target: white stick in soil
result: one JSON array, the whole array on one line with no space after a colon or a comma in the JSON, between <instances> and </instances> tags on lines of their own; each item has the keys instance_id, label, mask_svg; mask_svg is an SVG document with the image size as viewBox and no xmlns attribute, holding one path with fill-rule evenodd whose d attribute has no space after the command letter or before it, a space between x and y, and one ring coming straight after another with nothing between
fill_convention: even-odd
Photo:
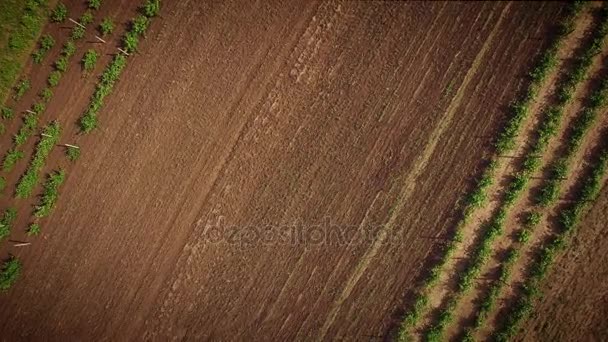
<instances>
[{"instance_id":1,"label":"white stick in soil","mask_svg":"<svg viewBox=\"0 0 608 342\"><path fill-rule=\"evenodd\" d=\"M78 25L84 29L86 29L86 27L80 23L76 21L71 18L67 18L72 22L73 22L73 23Z\"/></svg>"},{"instance_id":2,"label":"white stick in soil","mask_svg":"<svg viewBox=\"0 0 608 342\"><path fill-rule=\"evenodd\" d=\"M107 43L106 41L99 37L100 36L95 35L95 38L100 41L104 43L104 44Z\"/></svg>"}]
</instances>

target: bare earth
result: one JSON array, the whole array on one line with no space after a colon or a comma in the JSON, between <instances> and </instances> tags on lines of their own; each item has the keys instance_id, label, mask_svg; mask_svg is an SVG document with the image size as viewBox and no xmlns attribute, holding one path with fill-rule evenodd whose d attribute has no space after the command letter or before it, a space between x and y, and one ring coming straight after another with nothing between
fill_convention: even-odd
<instances>
[{"instance_id":1,"label":"bare earth","mask_svg":"<svg viewBox=\"0 0 608 342\"><path fill-rule=\"evenodd\" d=\"M0 247L3 256L12 253L23 259L24 271L18 283L6 294L0 295L0 328L2 340L66 340L190 339L364 340L389 337L423 269L452 227L457 202L479 170L490 143L535 56L544 43L549 24L558 20L561 3L348 3L223 1L210 3L193 0L167 1L100 114L100 129L89 135L77 135L76 121L84 109L94 86L94 77L83 78L79 65L72 63L45 114L45 122L57 118L64 128L61 142L81 145L84 155L73 165L66 161L61 149L54 150L46 171L63 166L69 174L54 214L41 222L43 233L26 248L17 249L4 241ZM27 240L23 230L29 222L32 201L14 201L8 188L0 199L1 209L15 204L20 215L10 239ZM107 0L96 17L97 22L111 12L122 23L135 14L135 5L127 0ZM29 66L34 89L16 108L22 111L30 106L52 67ZM80 42L77 58L90 46L112 54L123 26L108 45ZM53 60L69 30L53 23L45 30L60 38L48 61ZM5 153L20 122L15 120L0 139L1 153ZM301 240L276 241L294 223ZM24 159L7 177L13 185L27 165ZM346 241L333 240L335 228L322 228L325 221L340 227ZM81 14L84 9L79 1L67 1L68 7ZM111 56L105 54L95 73L100 72ZM25 147L29 159L35 138ZM364 231L376 238L359 238ZM606 211L595 208L596 218Z\"/></svg>"}]
</instances>

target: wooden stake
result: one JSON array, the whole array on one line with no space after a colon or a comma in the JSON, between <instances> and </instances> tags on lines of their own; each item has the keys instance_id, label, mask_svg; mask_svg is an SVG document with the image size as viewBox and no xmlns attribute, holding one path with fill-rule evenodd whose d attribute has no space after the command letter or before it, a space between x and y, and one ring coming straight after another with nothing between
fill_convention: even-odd
<instances>
[{"instance_id":1,"label":"wooden stake","mask_svg":"<svg viewBox=\"0 0 608 342\"><path fill-rule=\"evenodd\" d=\"M96 35L95 34L95 38L100 41L104 43L106 43L106 41Z\"/></svg>"},{"instance_id":2,"label":"wooden stake","mask_svg":"<svg viewBox=\"0 0 608 342\"><path fill-rule=\"evenodd\" d=\"M129 56L129 53L128 53L124 50L120 48L117 48L119 51L128 56Z\"/></svg>"},{"instance_id":3,"label":"wooden stake","mask_svg":"<svg viewBox=\"0 0 608 342\"><path fill-rule=\"evenodd\" d=\"M24 242L20 243L14 244L14 247L20 247L27 246L31 244L30 242Z\"/></svg>"},{"instance_id":4,"label":"wooden stake","mask_svg":"<svg viewBox=\"0 0 608 342\"><path fill-rule=\"evenodd\" d=\"M30 110L24 110L27 112L33 114L37 114L37 113Z\"/></svg>"},{"instance_id":5,"label":"wooden stake","mask_svg":"<svg viewBox=\"0 0 608 342\"><path fill-rule=\"evenodd\" d=\"M74 145L69 144L65 144L63 145L67 147L79 149L79 147Z\"/></svg>"},{"instance_id":6,"label":"wooden stake","mask_svg":"<svg viewBox=\"0 0 608 342\"><path fill-rule=\"evenodd\" d=\"M41 136L52 138L52 136L44 133L41 133Z\"/></svg>"},{"instance_id":7,"label":"wooden stake","mask_svg":"<svg viewBox=\"0 0 608 342\"><path fill-rule=\"evenodd\" d=\"M86 27L80 23L76 21L71 18L67 18L72 22L73 22L73 23L78 25L84 29L86 29Z\"/></svg>"}]
</instances>

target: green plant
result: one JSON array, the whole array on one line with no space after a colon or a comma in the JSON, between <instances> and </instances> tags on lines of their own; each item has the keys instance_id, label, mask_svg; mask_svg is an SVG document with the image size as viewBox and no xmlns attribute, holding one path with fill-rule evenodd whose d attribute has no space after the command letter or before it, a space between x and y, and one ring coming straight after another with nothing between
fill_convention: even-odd
<instances>
[{"instance_id":1,"label":"green plant","mask_svg":"<svg viewBox=\"0 0 608 342\"><path fill-rule=\"evenodd\" d=\"M5 189L6 185L6 179L2 176L0 176L0 192L1 192Z\"/></svg>"},{"instance_id":2,"label":"green plant","mask_svg":"<svg viewBox=\"0 0 608 342\"><path fill-rule=\"evenodd\" d=\"M57 71L64 72L67 70L68 64L69 64L68 59L66 56L60 56L55 62L55 68Z\"/></svg>"},{"instance_id":3,"label":"green plant","mask_svg":"<svg viewBox=\"0 0 608 342\"><path fill-rule=\"evenodd\" d=\"M11 256L8 260L4 262L0 271L0 291L5 292L12 287L18 278L21 272L22 265L20 261L15 257Z\"/></svg>"},{"instance_id":4,"label":"green plant","mask_svg":"<svg viewBox=\"0 0 608 342\"><path fill-rule=\"evenodd\" d=\"M142 15L139 15L132 21L131 26L131 30L135 33L139 35L143 35L147 29L149 25L150 21L147 17Z\"/></svg>"},{"instance_id":5,"label":"green plant","mask_svg":"<svg viewBox=\"0 0 608 342\"><path fill-rule=\"evenodd\" d=\"M88 7L91 9L98 10L100 8L101 4L101 0L88 0Z\"/></svg>"},{"instance_id":6,"label":"green plant","mask_svg":"<svg viewBox=\"0 0 608 342\"><path fill-rule=\"evenodd\" d=\"M66 149L66 155L69 160L73 162L75 162L80 156L80 148L73 147L69 146L67 146Z\"/></svg>"},{"instance_id":7,"label":"green plant","mask_svg":"<svg viewBox=\"0 0 608 342\"><path fill-rule=\"evenodd\" d=\"M66 5L61 2L57 4L51 15L51 20L54 22L64 22L66 18L67 19L68 15L68 11Z\"/></svg>"},{"instance_id":8,"label":"green plant","mask_svg":"<svg viewBox=\"0 0 608 342\"><path fill-rule=\"evenodd\" d=\"M86 30L82 27L77 25L73 28L72 33L70 37L73 40L78 40L84 37L85 31Z\"/></svg>"},{"instance_id":9,"label":"green plant","mask_svg":"<svg viewBox=\"0 0 608 342\"><path fill-rule=\"evenodd\" d=\"M58 85L62 75L60 71L56 70L54 71L52 71L49 76L47 82L50 87L55 87Z\"/></svg>"},{"instance_id":10,"label":"green plant","mask_svg":"<svg viewBox=\"0 0 608 342\"><path fill-rule=\"evenodd\" d=\"M46 51L50 50L55 44L55 41L51 35L47 34L44 34L40 39L40 48Z\"/></svg>"},{"instance_id":11,"label":"green plant","mask_svg":"<svg viewBox=\"0 0 608 342\"><path fill-rule=\"evenodd\" d=\"M47 87L48 88L45 88L41 91L40 96L43 100L43 101L48 103L52 97L53 95L53 93L51 89Z\"/></svg>"},{"instance_id":12,"label":"green plant","mask_svg":"<svg viewBox=\"0 0 608 342\"><path fill-rule=\"evenodd\" d=\"M24 157L24 153L21 151L13 149L12 149L7 152L7 153L3 161L3 171L7 172L11 170L18 161Z\"/></svg>"},{"instance_id":13,"label":"green plant","mask_svg":"<svg viewBox=\"0 0 608 342\"><path fill-rule=\"evenodd\" d=\"M17 102L30 88L30 81L27 79L22 79L15 87L15 93L14 98Z\"/></svg>"},{"instance_id":14,"label":"green plant","mask_svg":"<svg viewBox=\"0 0 608 342\"><path fill-rule=\"evenodd\" d=\"M524 226L531 229L539 224L542 218L542 214L536 211L532 211L527 213L524 219Z\"/></svg>"},{"instance_id":15,"label":"green plant","mask_svg":"<svg viewBox=\"0 0 608 342\"><path fill-rule=\"evenodd\" d=\"M100 77L100 81L97 86L95 91L92 96L89 106L79 121L80 128L83 133L88 133L97 127L97 113L103 104L104 99L111 91L115 83L118 79L122 71L126 65L126 56L118 54L114 58L106 68Z\"/></svg>"},{"instance_id":16,"label":"green plant","mask_svg":"<svg viewBox=\"0 0 608 342\"><path fill-rule=\"evenodd\" d=\"M523 244L528 242L532 234L531 230L527 228L523 228L525 229L522 229L518 232L516 237L517 241L518 242Z\"/></svg>"},{"instance_id":17,"label":"green plant","mask_svg":"<svg viewBox=\"0 0 608 342\"><path fill-rule=\"evenodd\" d=\"M61 52L63 56L67 57L68 58L72 56L73 56L76 51L76 47L73 41L71 40L70 40L65 43L63 48Z\"/></svg>"},{"instance_id":18,"label":"green plant","mask_svg":"<svg viewBox=\"0 0 608 342\"><path fill-rule=\"evenodd\" d=\"M111 18L109 17L105 17L107 18L104 18L99 26L99 30L101 35L104 36L111 34L114 30L114 24Z\"/></svg>"},{"instance_id":19,"label":"green plant","mask_svg":"<svg viewBox=\"0 0 608 342\"><path fill-rule=\"evenodd\" d=\"M89 49L84 55L82 59L82 64L85 71L88 72L94 70L97 60L99 56L97 52L93 49Z\"/></svg>"},{"instance_id":20,"label":"green plant","mask_svg":"<svg viewBox=\"0 0 608 342\"><path fill-rule=\"evenodd\" d=\"M160 11L160 0L146 0L144 4L141 8L142 13L147 17L151 18L158 15Z\"/></svg>"},{"instance_id":21,"label":"green plant","mask_svg":"<svg viewBox=\"0 0 608 342\"><path fill-rule=\"evenodd\" d=\"M123 38L123 49L129 53L134 53L137 49L138 44L139 40L137 34L134 32L127 32Z\"/></svg>"},{"instance_id":22,"label":"green plant","mask_svg":"<svg viewBox=\"0 0 608 342\"><path fill-rule=\"evenodd\" d=\"M28 226L27 232L26 232L28 236L36 236L40 234L41 230L40 225L36 223L33 223Z\"/></svg>"},{"instance_id":23,"label":"green plant","mask_svg":"<svg viewBox=\"0 0 608 342\"><path fill-rule=\"evenodd\" d=\"M9 208L7 209L6 209L3 215L0 219L0 241L9 236L12 225L15 220L17 215L17 211L13 208Z\"/></svg>"},{"instance_id":24,"label":"green plant","mask_svg":"<svg viewBox=\"0 0 608 342\"><path fill-rule=\"evenodd\" d=\"M46 159L57 142L58 142L61 130L59 124L55 121L45 127L43 134L35 149L34 154L26 171L17 184L15 194L16 198L26 198L30 196L38 182L39 174L43 167Z\"/></svg>"},{"instance_id":25,"label":"green plant","mask_svg":"<svg viewBox=\"0 0 608 342\"><path fill-rule=\"evenodd\" d=\"M8 120L12 119L14 116L14 112L12 108L8 107L2 107L1 114L2 118Z\"/></svg>"},{"instance_id":26,"label":"green plant","mask_svg":"<svg viewBox=\"0 0 608 342\"><path fill-rule=\"evenodd\" d=\"M92 23L94 18L92 12L89 10L88 10L81 16L80 20L79 20L82 25L86 26L91 23Z\"/></svg>"},{"instance_id":27,"label":"green plant","mask_svg":"<svg viewBox=\"0 0 608 342\"><path fill-rule=\"evenodd\" d=\"M65 179L65 172L62 170L58 170L53 172L49 174L43 188L43 192L40 199L40 203L35 207L34 214L36 217L41 218L49 215L55 206L59 195L59 188Z\"/></svg>"}]
</instances>

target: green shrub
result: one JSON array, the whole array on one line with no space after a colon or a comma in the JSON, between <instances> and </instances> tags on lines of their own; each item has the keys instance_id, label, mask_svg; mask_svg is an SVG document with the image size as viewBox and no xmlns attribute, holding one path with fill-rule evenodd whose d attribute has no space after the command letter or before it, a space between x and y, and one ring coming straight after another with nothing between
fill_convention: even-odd
<instances>
[{"instance_id":1,"label":"green shrub","mask_svg":"<svg viewBox=\"0 0 608 342\"><path fill-rule=\"evenodd\" d=\"M40 96L44 102L48 103L52 97L53 95L53 93L51 89L47 87L48 88L45 88L41 91Z\"/></svg>"},{"instance_id":2,"label":"green shrub","mask_svg":"<svg viewBox=\"0 0 608 342\"><path fill-rule=\"evenodd\" d=\"M0 176L0 192L1 192L5 189L6 185L6 179L2 176Z\"/></svg>"},{"instance_id":3,"label":"green shrub","mask_svg":"<svg viewBox=\"0 0 608 342\"><path fill-rule=\"evenodd\" d=\"M87 26L88 24L92 23L94 18L92 12L89 10L87 10L81 17L79 21L82 25Z\"/></svg>"},{"instance_id":4,"label":"green shrub","mask_svg":"<svg viewBox=\"0 0 608 342\"><path fill-rule=\"evenodd\" d=\"M160 0L146 0L144 4L141 8L142 13L147 17L150 18L158 15L160 11Z\"/></svg>"},{"instance_id":5,"label":"green shrub","mask_svg":"<svg viewBox=\"0 0 608 342\"><path fill-rule=\"evenodd\" d=\"M14 98L17 102L30 88L30 81L27 79L22 79L15 87L15 93Z\"/></svg>"},{"instance_id":6,"label":"green shrub","mask_svg":"<svg viewBox=\"0 0 608 342\"><path fill-rule=\"evenodd\" d=\"M61 53L62 53L62 55L68 58L74 55L76 51L76 47L73 41L71 40L70 40L65 43Z\"/></svg>"},{"instance_id":7,"label":"green shrub","mask_svg":"<svg viewBox=\"0 0 608 342\"><path fill-rule=\"evenodd\" d=\"M87 72L94 70L99 55L98 54L94 49L89 49L84 55L81 62L82 62L83 69Z\"/></svg>"},{"instance_id":8,"label":"green shrub","mask_svg":"<svg viewBox=\"0 0 608 342\"><path fill-rule=\"evenodd\" d=\"M518 232L516 237L518 242L521 243L527 243L529 240L532 234L531 230L526 228L525 228L523 229L522 229Z\"/></svg>"},{"instance_id":9,"label":"green shrub","mask_svg":"<svg viewBox=\"0 0 608 342\"><path fill-rule=\"evenodd\" d=\"M40 39L40 48L46 51L50 50L55 44L55 41L51 35L47 34L44 34Z\"/></svg>"},{"instance_id":10,"label":"green shrub","mask_svg":"<svg viewBox=\"0 0 608 342\"><path fill-rule=\"evenodd\" d=\"M35 149L34 154L28 168L20 179L16 187L15 196L18 198L26 198L30 196L38 182L39 174L44 166L46 159L57 142L58 142L61 130L59 124L55 121L45 127L44 132Z\"/></svg>"},{"instance_id":11,"label":"green shrub","mask_svg":"<svg viewBox=\"0 0 608 342\"><path fill-rule=\"evenodd\" d=\"M66 155L67 157L70 161L75 162L80 156L80 148L77 148L68 146L67 148L66 146Z\"/></svg>"},{"instance_id":12,"label":"green shrub","mask_svg":"<svg viewBox=\"0 0 608 342\"><path fill-rule=\"evenodd\" d=\"M139 40L137 34L133 32L127 32L123 38L123 49L129 53L134 53L137 49L138 44Z\"/></svg>"},{"instance_id":13,"label":"green shrub","mask_svg":"<svg viewBox=\"0 0 608 342\"><path fill-rule=\"evenodd\" d=\"M12 287L20 275L22 266L21 262L15 257L11 256L8 260L4 262L0 271L0 291L5 292Z\"/></svg>"},{"instance_id":14,"label":"green shrub","mask_svg":"<svg viewBox=\"0 0 608 342\"><path fill-rule=\"evenodd\" d=\"M47 82L50 87L56 87L59 83L60 80L62 76L61 72L57 70L53 71L52 71L49 76Z\"/></svg>"},{"instance_id":15,"label":"green shrub","mask_svg":"<svg viewBox=\"0 0 608 342\"><path fill-rule=\"evenodd\" d=\"M13 118L14 116L14 112L12 108L8 107L2 107L1 114L0 114L3 119L9 120Z\"/></svg>"},{"instance_id":16,"label":"green shrub","mask_svg":"<svg viewBox=\"0 0 608 342\"><path fill-rule=\"evenodd\" d=\"M3 171L5 172L9 172L15 166L18 161L24 157L24 153L21 151L13 149L12 149L7 152L7 153L3 161Z\"/></svg>"},{"instance_id":17,"label":"green shrub","mask_svg":"<svg viewBox=\"0 0 608 342\"><path fill-rule=\"evenodd\" d=\"M101 0L88 0L88 7L91 9L98 10L100 8L101 4Z\"/></svg>"},{"instance_id":18,"label":"green shrub","mask_svg":"<svg viewBox=\"0 0 608 342\"><path fill-rule=\"evenodd\" d=\"M104 36L111 34L114 30L114 24L111 18L109 17L105 17L107 18L104 18L99 26L99 30L101 35Z\"/></svg>"},{"instance_id":19,"label":"green shrub","mask_svg":"<svg viewBox=\"0 0 608 342\"><path fill-rule=\"evenodd\" d=\"M13 224L16 218L17 212L14 208L10 208L6 209L3 215L0 219L0 241L9 236Z\"/></svg>"},{"instance_id":20,"label":"green shrub","mask_svg":"<svg viewBox=\"0 0 608 342\"><path fill-rule=\"evenodd\" d=\"M36 223L31 223L33 224L30 224L26 232L28 236L36 236L40 234L41 230L40 225Z\"/></svg>"},{"instance_id":21,"label":"green shrub","mask_svg":"<svg viewBox=\"0 0 608 342\"><path fill-rule=\"evenodd\" d=\"M68 64L69 64L68 59L66 56L60 56L55 62L55 68L57 71L64 72L67 70Z\"/></svg>"},{"instance_id":22,"label":"green shrub","mask_svg":"<svg viewBox=\"0 0 608 342\"><path fill-rule=\"evenodd\" d=\"M84 37L85 31L85 29L78 25L73 28L72 33L70 37L73 40L78 40Z\"/></svg>"},{"instance_id":23,"label":"green shrub","mask_svg":"<svg viewBox=\"0 0 608 342\"><path fill-rule=\"evenodd\" d=\"M132 21L131 26L131 31L139 35L143 35L147 29L149 25L150 21L147 17L142 15L139 15Z\"/></svg>"},{"instance_id":24,"label":"green shrub","mask_svg":"<svg viewBox=\"0 0 608 342\"><path fill-rule=\"evenodd\" d=\"M66 6L61 2L55 7L51 15L51 20L54 22L63 22L67 19L68 15L68 11Z\"/></svg>"},{"instance_id":25,"label":"green shrub","mask_svg":"<svg viewBox=\"0 0 608 342\"><path fill-rule=\"evenodd\" d=\"M536 226L540 223L542 218L542 214L536 211L532 211L527 213L524 219L524 225L526 228L530 228L530 229Z\"/></svg>"},{"instance_id":26,"label":"green shrub","mask_svg":"<svg viewBox=\"0 0 608 342\"><path fill-rule=\"evenodd\" d=\"M65 173L62 169L58 171L55 171L49 174L43 188L43 192L41 196L39 204L35 208L34 215L39 218L41 218L49 215L55 206L59 195L59 188L65 180Z\"/></svg>"}]
</instances>

